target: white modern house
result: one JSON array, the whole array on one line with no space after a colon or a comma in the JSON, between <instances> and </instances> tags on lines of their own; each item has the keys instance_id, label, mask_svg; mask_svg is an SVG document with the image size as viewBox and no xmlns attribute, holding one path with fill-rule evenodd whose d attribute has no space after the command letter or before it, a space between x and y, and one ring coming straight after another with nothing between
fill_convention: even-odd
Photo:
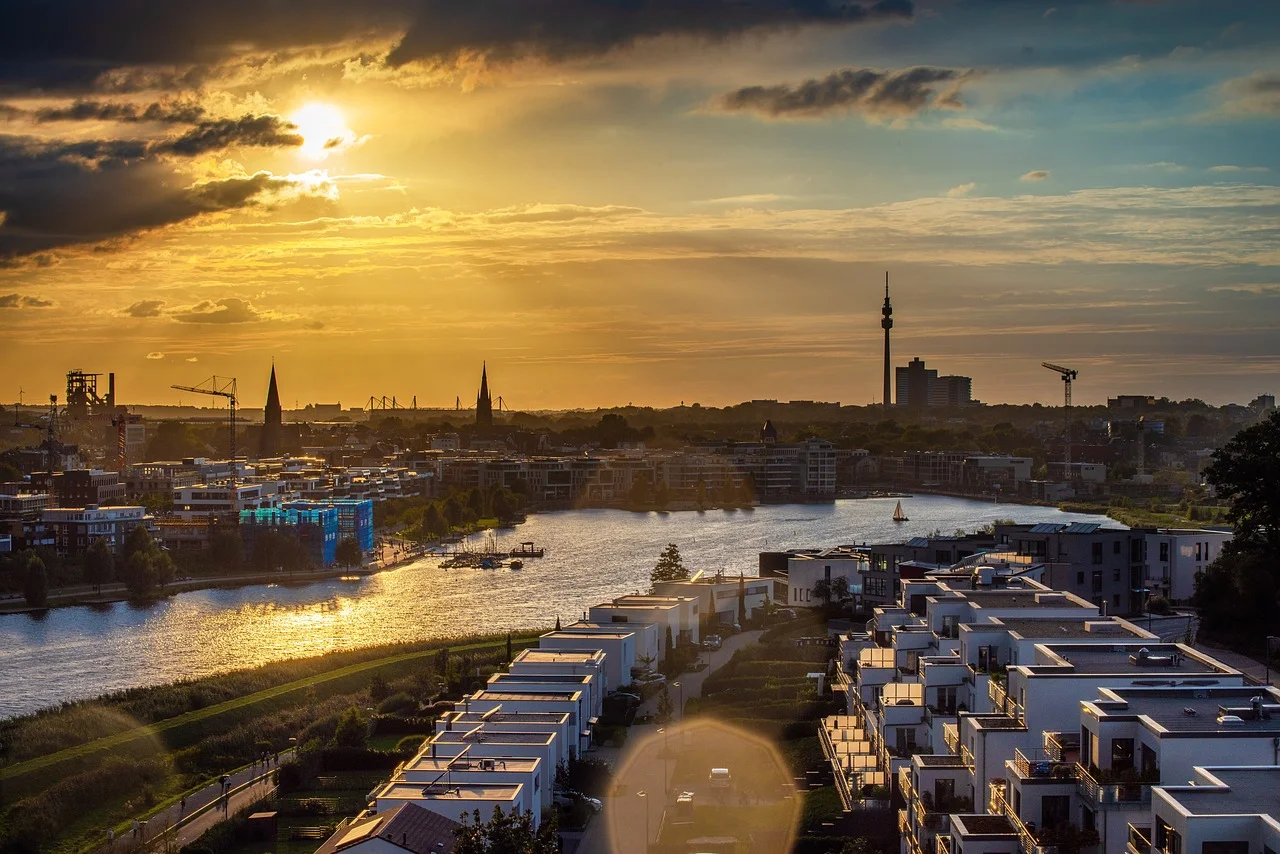
<instances>
[{"instance_id":1,"label":"white modern house","mask_svg":"<svg viewBox=\"0 0 1280 854\"><path fill-rule=\"evenodd\" d=\"M424 785L392 781L386 784L374 792L372 796L378 814L385 813L405 804L412 804L460 823L464 815L470 817L477 809L483 817L492 814L494 807L501 807L505 813L513 810L532 812L535 826L540 825L542 819L541 800L525 790L521 784L488 783L484 784L439 783Z\"/></svg>"},{"instance_id":2,"label":"white modern house","mask_svg":"<svg viewBox=\"0 0 1280 854\"><path fill-rule=\"evenodd\" d=\"M1146 587L1154 595L1160 595L1176 602L1189 602L1193 597L1196 574L1202 571L1219 556L1222 548L1233 537L1230 531L1207 529L1162 529L1146 533Z\"/></svg>"}]
</instances>

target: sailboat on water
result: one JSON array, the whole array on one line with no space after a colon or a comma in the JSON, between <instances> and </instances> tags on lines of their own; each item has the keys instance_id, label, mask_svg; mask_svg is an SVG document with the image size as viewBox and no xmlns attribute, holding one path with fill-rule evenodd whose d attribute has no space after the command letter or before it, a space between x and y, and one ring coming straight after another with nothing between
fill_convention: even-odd
<instances>
[{"instance_id":1,"label":"sailboat on water","mask_svg":"<svg viewBox=\"0 0 1280 854\"><path fill-rule=\"evenodd\" d=\"M902 506L901 501L898 501L892 518L894 522L900 523L909 521L909 520Z\"/></svg>"}]
</instances>

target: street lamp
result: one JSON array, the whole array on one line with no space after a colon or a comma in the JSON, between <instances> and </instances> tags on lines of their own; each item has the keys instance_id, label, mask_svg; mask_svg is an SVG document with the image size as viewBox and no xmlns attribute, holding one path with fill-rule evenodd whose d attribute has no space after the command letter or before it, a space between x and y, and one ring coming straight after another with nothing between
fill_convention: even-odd
<instances>
[{"instance_id":1,"label":"street lamp","mask_svg":"<svg viewBox=\"0 0 1280 854\"><path fill-rule=\"evenodd\" d=\"M679 715L679 722L682 723L683 719L683 698L682 685L680 681L675 681L671 684L679 690L679 698L680 702Z\"/></svg>"},{"instance_id":2,"label":"street lamp","mask_svg":"<svg viewBox=\"0 0 1280 854\"><path fill-rule=\"evenodd\" d=\"M663 781L663 789L665 793L668 789L668 763L669 759L668 734L666 727L658 727L657 732L663 734L663 745L662 752L664 772Z\"/></svg>"},{"instance_id":3,"label":"street lamp","mask_svg":"<svg viewBox=\"0 0 1280 854\"><path fill-rule=\"evenodd\" d=\"M647 854L649 843L649 810L647 804L647 793L643 790L637 792L637 796L641 799L644 807L645 815L645 833L642 851Z\"/></svg>"}]
</instances>

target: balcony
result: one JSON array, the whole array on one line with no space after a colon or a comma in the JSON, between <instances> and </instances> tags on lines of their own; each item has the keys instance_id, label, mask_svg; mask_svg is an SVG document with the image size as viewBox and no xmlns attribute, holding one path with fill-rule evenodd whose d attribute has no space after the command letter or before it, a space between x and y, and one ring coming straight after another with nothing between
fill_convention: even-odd
<instances>
[{"instance_id":1,"label":"balcony","mask_svg":"<svg viewBox=\"0 0 1280 854\"><path fill-rule=\"evenodd\" d=\"M954 723L943 722L943 732L944 742L949 753L955 755L959 755L959 738L958 725Z\"/></svg>"},{"instance_id":2,"label":"balcony","mask_svg":"<svg viewBox=\"0 0 1280 854\"><path fill-rule=\"evenodd\" d=\"M992 679L988 684L988 694L995 712L1004 714L1020 720L1022 716L1022 708L1008 695L1005 682Z\"/></svg>"},{"instance_id":3,"label":"balcony","mask_svg":"<svg viewBox=\"0 0 1280 854\"><path fill-rule=\"evenodd\" d=\"M1097 777L1082 765L1077 762L1076 769L1077 791L1092 809L1140 809L1149 807L1151 803L1151 786L1159 782L1157 773L1151 781L1102 781L1118 775L1099 772Z\"/></svg>"},{"instance_id":4,"label":"balcony","mask_svg":"<svg viewBox=\"0 0 1280 854\"><path fill-rule=\"evenodd\" d=\"M951 838L949 834L939 834L935 839L935 850L934 854L952 854Z\"/></svg>"},{"instance_id":5,"label":"balcony","mask_svg":"<svg viewBox=\"0 0 1280 854\"><path fill-rule=\"evenodd\" d=\"M1069 782L1076 780L1076 764L1061 761L1054 753L1044 750L1033 750L1025 751L1016 748L1013 765L1020 777L1024 779L1048 779Z\"/></svg>"},{"instance_id":6,"label":"balcony","mask_svg":"<svg viewBox=\"0 0 1280 854\"><path fill-rule=\"evenodd\" d=\"M1043 738L1043 744L1046 754L1056 761L1075 761L1073 757L1078 757L1080 746L1079 733L1045 732Z\"/></svg>"},{"instance_id":7,"label":"balcony","mask_svg":"<svg viewBox=\"0 0 1280 854\"><path fill-rule=\"evenodd\" d=\"M1139 827L1129 823L1128 828L1128 837L1126 849L1127 854L1151 854L1152 848L1152 830L1150 826Z\"/></svg>"},{"instance_id":8,"label":"balcony","mask_svg":"<svg viewBox=\"0 0 1280 854\"><path fill-rule=\"evenodd\" d=\"M960 745L960 757L965 766L969 768L975 768L975 761L973 756L967 745Z\"/></svg>"}]
</instances>

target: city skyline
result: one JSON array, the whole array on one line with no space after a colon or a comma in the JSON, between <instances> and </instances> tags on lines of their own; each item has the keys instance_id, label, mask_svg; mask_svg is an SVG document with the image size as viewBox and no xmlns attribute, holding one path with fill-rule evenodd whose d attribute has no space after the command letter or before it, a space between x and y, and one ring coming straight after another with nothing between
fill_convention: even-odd
<instances>
[{"instance_id":1,"label":"city skyline","mask_svg":"<svg viewBox=\"0 0 1280 854\"><path fill-rule=\"evenodd\" d=\"M193 2L146 20L106 2L110 24L48 8L30 19L42 38L0 33L0 40L0 379L0 399L36 401L60 392L68 369L118 373L122 402L177 403L174 386L214 375L240 377L247 401L260 400L271 356L280 363L283 405L395 395L445 409L475 393L475 365L488 361L510 409L734 403L757 398L882 402L883 271L892 271L894 366L916 358L974 380L975 396L989 403L1061 403L1061 384L1039 365L1045 360L1078 369L1077 404L1133 393L1243 403L1274 389L1280 370L1280 258L1276 249L1280 8L1267 2L989 2L883 0L840 7L772 0L738 10L707 0L613 15L587 3L563 3L536 20L493 2L468 10L406 0L368 10L335 5L231 9ZM576 24L587 12L610 18L601 29Z\"/></svg>"}]
</instances>

